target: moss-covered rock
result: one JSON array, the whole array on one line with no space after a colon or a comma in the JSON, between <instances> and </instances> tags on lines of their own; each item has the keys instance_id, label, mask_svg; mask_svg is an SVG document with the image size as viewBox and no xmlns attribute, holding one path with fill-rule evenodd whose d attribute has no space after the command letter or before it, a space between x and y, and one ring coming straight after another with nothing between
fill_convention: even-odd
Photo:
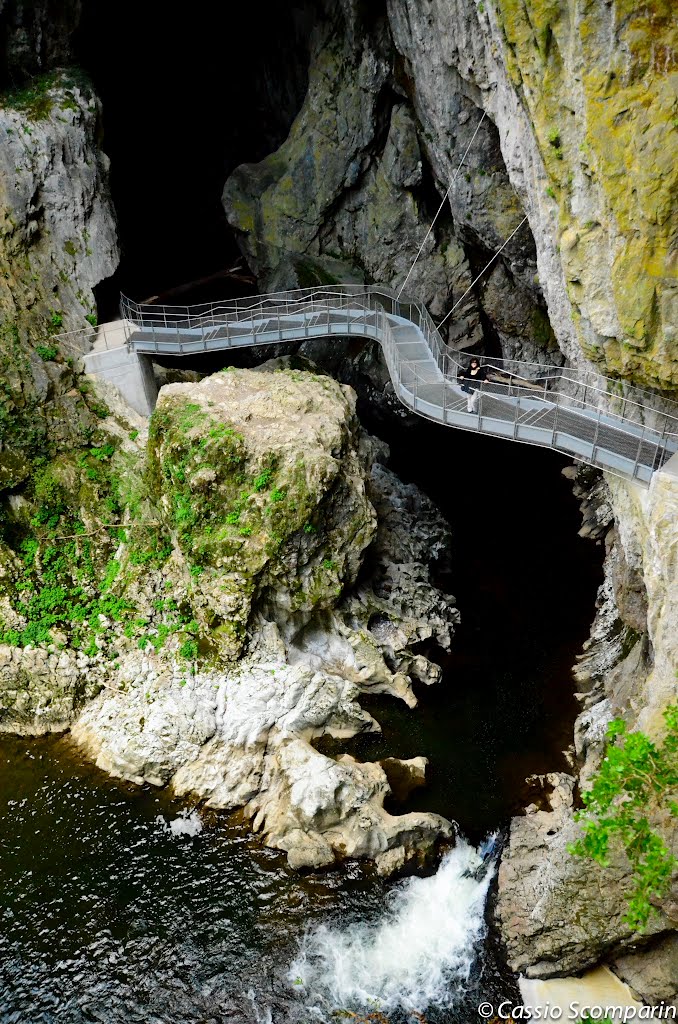
<instances>
[{"instance_id":1,"label":"moss-covered rock","mask_svg":"<svg viewBox=\"0 0 678 1024\"><path fill-rule=\"evenodd\" d=\"M19 486L28 478L33 458L88 445L106 409L91 387L84 386L72 369L73 358L84 343L63 333L90 328L85 318L95 316L93 287L116 269L118 252L114 218L108 190L108 159L98 150L99 101L81 74L60 71L35 81L25 88L0 95L0 368L0 492Z\"/></svg>"},{"instance_id":2,"label":"moss-covered rock","mask_svg":"<svg viewBox=\"0 0 678 1024\"><path fill-rule=\"evenodd\" d=\"M232 658L240 652L254 601L265 605L274 619L333 605L344 586L355 580L363 551L374 533L375 516L365 495L352 393L328 378L291 369L268 374L232 369L191 385L171 385L163 389L151 423L149 446L149 480L157 499L165 529L190 575L197 581L199 618L222 653Z\"/></svg>"}]
</instances>

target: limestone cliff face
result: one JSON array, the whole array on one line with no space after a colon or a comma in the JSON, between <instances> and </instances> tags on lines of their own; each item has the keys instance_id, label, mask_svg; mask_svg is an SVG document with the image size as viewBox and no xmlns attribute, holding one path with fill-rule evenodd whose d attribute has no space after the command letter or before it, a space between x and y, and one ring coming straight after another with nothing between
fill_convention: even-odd
<instances>
[{"instance_id":1,"label":"limestone cliff face","mask_svg":"<svg viewBox=\"0 0 678 1024\"><path fill-rule=\"evenodd\" d=\"M676 28L668 0L643 5L497 0L479 4L468 0L388 0L387 21L369 34L352 7L313 63L308 98L286 144L257 168L241 168L227 184L223 201L249 255L288 247L300 252L358 258L369 275L401 282L430 216L418 188L417 155L443 195L483 110L488 114L449 197L455 247L496 250L526 210L536 250L537 284L528 234L507 249L508 257L475 294L508 351L513 346L528 355L550 347L551 335L534 324L542 293L560 349L572 363L592 361L605 373L666 390L678 384L676 353L675 197L676 189ZM441 277L434 254L449 233L449 222L428 243L410 286L438 312L466 280L463 256L453 258L458 273ZM381 157L380 132L411 169L396 178L389 197L373 186L378 167L394 167L394 158ZM519 328L492 294L497 288L522 310ZM475 340L472 324L459 317L451 339ZM373 224L384 214L375 240L360 226L370 209ZM388 89L400 107L394 127L384 95ZM355 213L353 230L346 231L346 212Z\"/></svg>"},{"instance_id":2,"label":"limestone cliff face","mask_svg":"<svg viewBox=\"0 0 678 1024\"><path fill-rule=\"evenodd\" d=\"M663 389L676 388L675 195L676 189L676 28L669 1L659 0L643 5L499 0L478 4L465 0L424 5L415 0L389 0L389 13L395 45L406 56L414 84L416 109L425 111L444 150L450 119L444 98L451 87L469 95L488 112L497 127L507 173L528 215L537 250L539 277L560 346L571 360L592 359L606 372Z\"/></svg>"},{"instance_id":3,"label":"limestone cliff face","mask_svg":"<svg viewBox=\"0 0 678 1024\"><path fill-rule=\"evenodd\" d=\"M428 225L439 203L433 184L444 194L454 171L476 130L480 116L476 105L458 89L441 82L447 119L444 134L413 93L414 73L396 50L389 20L383 17L368 19L353 8L326 21L311 62L308 96L285 144L260 164L240 166L224 186L225 211L265 289L364 278L396 285L402 284L420 247L422 251L407 288L427 303L433 314L443 314L471 285L474 262L499 245L520 220L520 204L506 174L492 121L483 122L450 199L450 207L427 238ZM508 248L509 259L492 279L486 309L507 348L543 359L544 348L559 358L535 278L534 249L528 232ZM482 340L479 296L469 293L446 328L455 345L469 346ZM518 316L509 295L517 291L521 308Z\"/></svg>"},{"instance_id":4,"label":"limestone cliff face","mask_svg":"<svg viewBox=\"0 0 678 1024\"><path fill-rule=\"evenodd\" d=\"M576 972L605 959L651 1001L678 995L675 972L670 983L678 942L678 878L667 896L657 904L643 939L643 954L636 953L638 938L623 920L632 877L627 859L616 849L608 869L571 857L566 846L577 838L575 786L586 787L605 753L605 731L611 719L619 716L658 740L664 731L663 710L676 699L678 615L676 576L678 493L675 476L666 470L656 474L648 491L614 478L578 486L588 505L586 532L607 537L606 573L590 638L574 672L583 709L575 724L573 772L545 778L547 809L533 806L512 822L510 844L500 867L497 911L513 966L533 977ZM667 848L678 854L678 835L675 818L647 809Z\"/></svg>"},{"instance_id":5,"label":"limestone cliff face","mask_svg":"<svg viewBox=\"0 0 678 1024\"><path fill-rule=\"evenodd\" d=\"M524 3L498 0L493 35L500 33L503 58L512 84L526 108L557 205L560 258L577 340L585 355L605 365L607 371L660 389L678 386L676 239L677 145L678 28L671 0L655 0L648 4Z\"/></svg>"},{"instance_id":6,"label":"limestone cliff face","mask_svg":"<svg viewBox=\"0 0 678 1024\"><path fill-rule=\"evenodd\" d=\"M32 458L82 443L87 431L94 431L98 418L89 406L97 403L78 383L67 361L73 350L53 342L54 335L90 328L87 317L96 322L93 288L116 270L119 255L115 221L108 188L108 161L100 148L100 103L82 77L59 71L24 90L3 96L0 107L0 389L0 491L16 486L30 475Z\"/></svg>"},{"instance_id":7,"label":"limestone cliff face","mask_svg":"<svg viewBox=\"0 0 678 1024\"><path fill-rule=\"evenodd\" d=\"M31 89L9 96L0 110L0 241L0 308L5 318L18 318L21 327L30 319L33 333L51 328L53 333L88 327L84 317L95 312L92 288L114 272L120 257L108 184L109 161L99 147L101 109L97 97L82 79L63 71Z\"/></svg>"}]
</instances>

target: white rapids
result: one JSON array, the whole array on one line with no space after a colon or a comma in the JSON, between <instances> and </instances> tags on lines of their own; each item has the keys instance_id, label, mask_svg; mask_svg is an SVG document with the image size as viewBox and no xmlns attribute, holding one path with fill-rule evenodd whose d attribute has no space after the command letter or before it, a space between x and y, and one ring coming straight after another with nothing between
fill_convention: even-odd
<instances>
[{"instance_id":1,"label":"white rapids","mask_svg":"<svg viewBox=\"0 0 678 1024\"><path fill-rule=\"evenodd\" d=\"M184 836L193 837L199 834L203 828L203 824L200 816L197 810L190 810L186 809L180 813L178 817L168 822L162 815L158 815L156 819L158 824L164 831L168 831L177 836Z\"/></svg>"},{"instance_id":2,"label":"white rapids","mask_svg":"<svg viewBox=\"0 0 678 1024\"><path fill-rule=\"evenodd\" d=\"M307 933L289 972L289 981L305 999L307 1007L326 1012L332 1008L343 1009L373 1007L387 1013L396 1009L424 1011L429 1006L444 1007L453 1005L464 991L485 929L484 910L488 891L495 869L495 859L484 860L483 855L460 838L455 848L445 856L436 874L426 878L410 878L396 886L389 894L383 914L373 923L359 922L352 925L320 925Z\"/></svg>"}]
</instances>

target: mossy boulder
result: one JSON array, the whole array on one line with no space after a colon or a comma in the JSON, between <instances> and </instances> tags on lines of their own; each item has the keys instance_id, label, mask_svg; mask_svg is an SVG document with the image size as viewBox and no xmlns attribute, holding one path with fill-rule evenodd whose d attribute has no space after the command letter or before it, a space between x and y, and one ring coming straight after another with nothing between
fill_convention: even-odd
<instances>
[{"instance_id":1,"label":"mossy boulder","mask_svg":"<svg viewBox=\"0 0 678 1024\"><path fill-rule=\"evenodd\" d=\"M254 371L231 369L192 385L174 384L163 388L150 426L148 478L164 527L191 586L193 611L223 657L239 655L254 605L284 628L312 611L335 604L344 586L355 581L363 551L375 533L375 513L366 497L353 392L326 377L291 369L264 374Z\"/></svg>"}]
</instances>

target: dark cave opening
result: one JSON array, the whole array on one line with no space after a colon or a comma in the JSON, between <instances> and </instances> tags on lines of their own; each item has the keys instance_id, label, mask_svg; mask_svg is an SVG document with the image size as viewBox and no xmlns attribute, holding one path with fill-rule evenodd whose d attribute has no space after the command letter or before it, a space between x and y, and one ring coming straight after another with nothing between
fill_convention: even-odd
<instances>
[{"instance_id":1,"label":"dark cave opening","mask_svg":"<svg viewBox=\"0 0 678 1024\"><path fill-rule=\"evenodd\" d=\"M303 100L307 85L310 40L315 20L315 0L294 0L283 4L267 0L257 5L212 5L200 0L191 9L191 17L176 18L160 3L138 4L128 0L86 0L74 42L75 58L91 77L103 104L104 150L111 159L111 188L118 219L122 256L118 272L96 289L100 321L116 317L120 290L140 300L191 281L211 276L242 261L221 205L221 193L228 174L241 162L257 162L282 142ZM224 295L224 279L214 278L214 299Z\"/></svg>"}]
</instances>

